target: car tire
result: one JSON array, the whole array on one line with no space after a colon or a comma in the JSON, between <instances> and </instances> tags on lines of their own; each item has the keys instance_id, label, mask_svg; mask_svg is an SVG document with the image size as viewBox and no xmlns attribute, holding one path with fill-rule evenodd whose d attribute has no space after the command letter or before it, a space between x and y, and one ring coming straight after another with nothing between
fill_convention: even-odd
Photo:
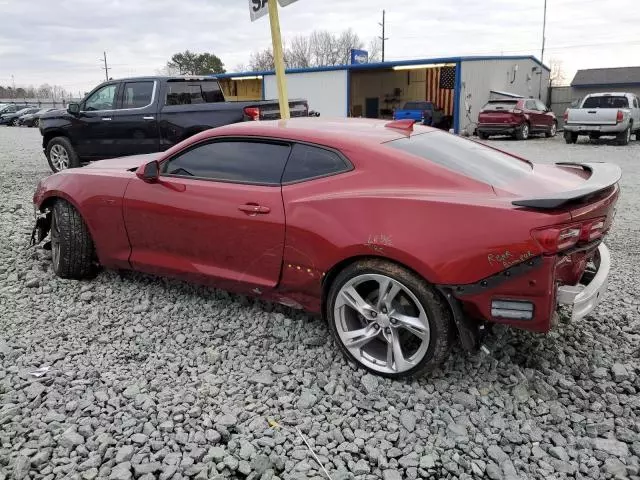
<instances>
[{"instance_id":1,"label":"car tire","mask_svg":"<svg viewBox=\"0 0 640 480\"><path fill-rule=\"evenodd\" d=\"M622 132L621 133L617 135L617 144L623 146L628 145L631 135L631 126L630 126Z\"/></svg>"},{"instance_id":2,"label":"car tire","mask_svg":"<svg viewBox=\"0 0 640 480\"><path fill-rule=\"evenodd\" d=\"M529 138L530 128L529 124L525 121L517 130L515 135L517 140L526 140Z\"/></svg>"},{"instance_id":3,"label":"car tire","mask_svg":"<svg viewBox=\"0 0 640 480\"><path fill-rule=\"evenodd\" d=\"M455 331L450 310L446 301L436 290L416 274L405 268L380 259L356 261L339 273L331 285L328 294L325 314L334 339L346 357L361 367L375 374L391 378L402 378L418 376L437 368L448 356L455 337ZM378 304L377 300L380 291L385 285L391 289L385 289L392 297Z\"/></svg>"},{"instance_id":4,"label":"car tire","mask_svg":"<svg viewBox=\"0 0 640 480\"><path fill-rule=\"evenodd\" d=\"M35 121L33 121L31 126L34 127L38 128L39 126L39 119L37 118L35 119L33 120Z\"/></svg>"},{"instance_id":5,"label":"car tire","mask_svg":"<svg viewBox=\"0 0 640 480\"><path fill-rule=\"evenodd\" d=\"M552 125L549 132L545 132L545 137L548 138L555 137L557 132L557 122L553 121Z\"/></svg>"},{"instance_id":6,"label":"car tire","mask_svg":"<svg viewBox=\"0 0 640 480\"><path fill-rule=\"evenodd\" d=\"M71 143L67 137L55 137L49 141L45 150L45 154L51 170L55 173L68 168L75 168L80 166L80 161Z\"/></svg>"},{"instance_id":7,"label":"car tire","mask_svg":"<svg viewBox=\"0 0 640 480\"><path fill-rule=\"evenodd\" d=\"M564 133L564 138L566 143L569 144L574 144L576 143L578 138L578 134L574 132L570 132L566 131Z\"/></svg>"},{"instance_id":8,"label":"car tire","mask_svg":"<svg viewBox=\"0 0 640 480\"><path fill-rule=\"evenodd\" d=\"M62 278L73 279L80 279L92 276L95 270L94 258L95 251L93 242L87 226L80 214L75 207L65 200L60 199L54 204L51 214L51 245L53 268L56 275Z\"/></svg>"},{"instance_id":9,"label":"car tire","mask_svg":"<svg viewBox=\"0 0 640 480\"><path fill-rule=\"evenodd\" d=\"M600 134L598 133L593 133L589 134L589 139L592 140L596 140L600 139Z\"/></svg>"},{"instance_id":10,"label":"car tire","mask_svg":"<svg viewBox=\"0 0 640 480\"><path fill-rule=\"evenodd\" d=\"M478 132L478 137L483 140L487 140L489 137L490 136L486 133L482 132Z\"/></svg>"},{"instance_id":11,"label":"car tire","mask_svg":"<svg viewBox=\"0 0 640 480\"><path fill-rule=\"evenodd\" d=\"M18 120L19 119L15 118L11 120L10 125L10 126L17 127L18 125Z\"/></svg>"}]
</instances>

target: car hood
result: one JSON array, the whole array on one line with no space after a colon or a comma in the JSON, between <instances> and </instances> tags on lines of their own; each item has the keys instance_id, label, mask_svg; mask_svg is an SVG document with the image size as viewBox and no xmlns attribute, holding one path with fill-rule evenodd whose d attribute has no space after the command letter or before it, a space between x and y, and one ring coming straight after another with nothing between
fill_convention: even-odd
<instances>
[{"instance_id":1,"label":"car hood","mask_svg":"<svg viewBox=\"0 0 640 480\"><path fill-rule=\"evenodd\" d=\"M138 155L108 159L94 162L82 168L93 170L93 169L106 170L127 170L134 169L153 160L159 160L163 154L162 152L157 152L155 153Z\"/></svg>"},{"instance_id":2,"label":"car hood","mask_svg":"<svg viewBox=\"0 0 640 480\"><path fill-rule=\"evenodd\" d=\"M41 113L40 118L59 118L66 115L67 114L67 110L63 109L57 109L42 114Z\"/></svg>"}]
</instances>

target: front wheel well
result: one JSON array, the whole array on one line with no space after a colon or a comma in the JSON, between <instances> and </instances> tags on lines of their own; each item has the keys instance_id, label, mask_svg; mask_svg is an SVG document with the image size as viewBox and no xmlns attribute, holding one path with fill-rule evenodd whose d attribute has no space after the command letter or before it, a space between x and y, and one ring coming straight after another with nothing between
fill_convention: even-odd
<instances>
[{"instance_id":1,"label":"front wheel well","mask_svg":"<svg viewBox=\"0 0 640 480\"><path fill-rule=\"evenodd\" d=\"M68 139L72 144L73 146L73 142L71 142L71 138L63 132L61 131L50 131L43 134L43 139L42 143L43 149L46 149L48 144L53 138L60 137L64 137Z\"/></svg>"}]
</instances>

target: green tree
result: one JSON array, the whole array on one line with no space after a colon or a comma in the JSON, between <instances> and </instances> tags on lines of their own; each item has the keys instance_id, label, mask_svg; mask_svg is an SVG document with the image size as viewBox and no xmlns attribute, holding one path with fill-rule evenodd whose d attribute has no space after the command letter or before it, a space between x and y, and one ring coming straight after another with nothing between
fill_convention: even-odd
<instances>
[{"instance_id":1,"label":"green tree","mask_svg":"<svg viewBox=\"0 0 640 480\"><path fill-rule=\"evenodd\" d=\"M187 50L183 52L174 54L167 64L168 71L176 71L182 75L201 75L219 73L225 73L224 65L220 58L211 53L205 53L199 54Z\"/></svg>"}]
</instances>

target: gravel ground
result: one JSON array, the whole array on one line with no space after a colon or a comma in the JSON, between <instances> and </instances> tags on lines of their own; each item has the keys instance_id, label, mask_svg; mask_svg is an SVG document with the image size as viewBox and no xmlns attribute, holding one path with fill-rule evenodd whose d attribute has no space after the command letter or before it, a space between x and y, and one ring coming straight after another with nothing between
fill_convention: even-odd
<instances>
[{"instance_id":1,"label":"gravel ground","mask_svg":"<svg viewBox=\"0 0 640 480\"><path fill-rule=\"evenodd\" d=\"M48 174L37 129L0 128L0 246L0 479L91 479L323 478L323 472L298 433L298 428L333 479L487 478L491 479L640 478L640 383L638 353L640 327L639 258L640 141L625 147L602 144L565 145L561 138L522 142L493 140L489 142L538 161L571 160L604 160L618 163L624 169L623 190L614 231L609 238L614 264L607 297L592 317L576 324L562 324L547 337L498 327L486 341L491 353L466 354L457 348L442 369L428 377L409 382L394 382L368 375L344 362L321 320L219 292L131 273L102 272L91 282L64 281L52 275L49 252L26 248L32 222L31 197L37 180ZM30 374L41 367L51 367L40 379Z\"/></svg>"}]
</instances>

